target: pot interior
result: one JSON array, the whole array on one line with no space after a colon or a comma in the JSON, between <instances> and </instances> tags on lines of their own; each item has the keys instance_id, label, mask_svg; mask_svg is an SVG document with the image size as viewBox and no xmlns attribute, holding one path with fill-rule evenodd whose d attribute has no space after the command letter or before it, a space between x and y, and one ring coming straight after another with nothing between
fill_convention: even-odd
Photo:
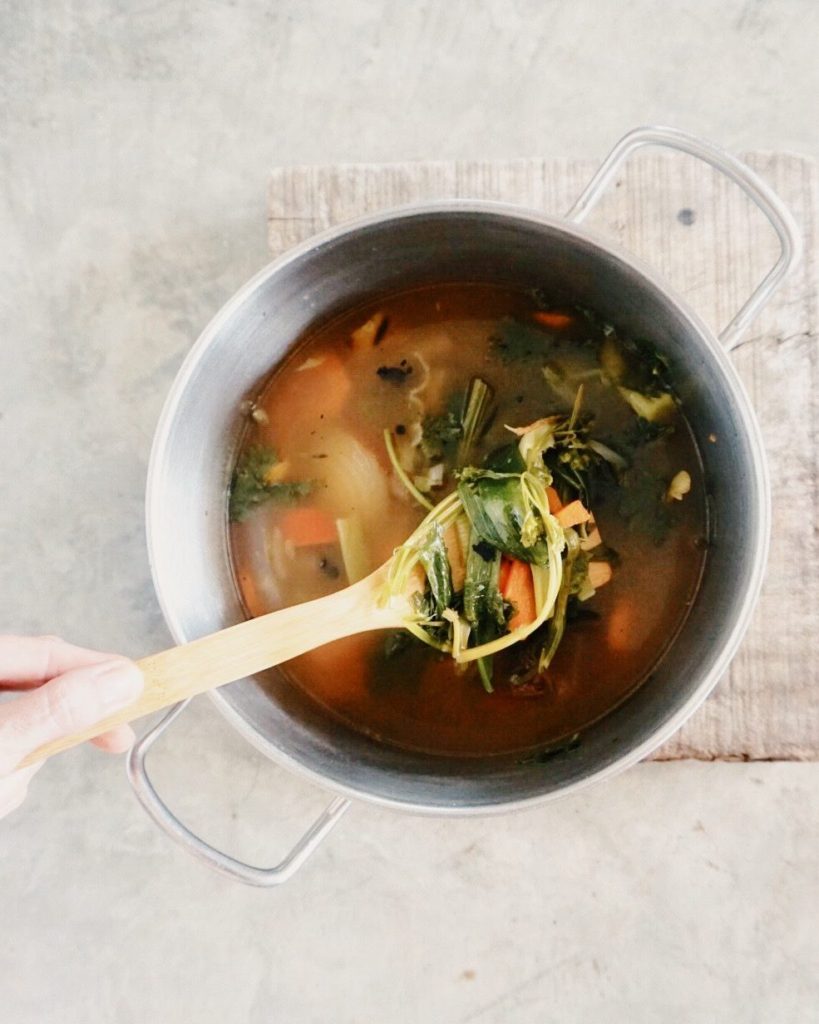
<instances>
[{"instance_id":1,"label":"pot interior","mask_svg":"<svg viewBox=\"0 0 819 1024\"><path fill-rule=\"evenodd\" d=\"M230 567L225 520L225 494L242 425L239 404L308 328L379 294L425 284L469 281L545 288L563 303L589 306L626 336L648 338L667 356L704 461L710 516L710 547L700 591L682 631L649 679L613 712L584 731L577 746L534 758L444 759L387 747L343 726L275 672L264 690L257 679L245 679L219 691L216 698L243 732L272 757L347 792L397 806L437 812L498 809L544 797L639 759L677 727L713 687L743 633L759 584L767 541L767 486L756 424L732 368L710 333L647 273L572 226L509 208L477 203L418 208L370 219L307 244L263 272L226 306L202 335L176 380L157 434L149 480L148 530L154 578L166 618L177 642L186 641L239 621L243 616Z\"/></svg>"}]
</instances>

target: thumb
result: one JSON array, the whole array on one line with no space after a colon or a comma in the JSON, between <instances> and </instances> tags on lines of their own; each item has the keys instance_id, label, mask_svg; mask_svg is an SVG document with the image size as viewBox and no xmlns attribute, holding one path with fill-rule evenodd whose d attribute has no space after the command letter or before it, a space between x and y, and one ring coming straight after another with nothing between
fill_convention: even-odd
<instances>
[{"instance_id":1,"label":"thumb","mask_svg":"<svg viewBox=\"0 0 819 1024\"><path fill-rule=\"evenodd\" d=\"M124 658L113 658L102 662L66 672L42 686L0 706L0 774L11 772L28 753L45 743L86 729L134 701L142 691L144 683L142 674L134 663Z\"/></svg>"}]
</instances>

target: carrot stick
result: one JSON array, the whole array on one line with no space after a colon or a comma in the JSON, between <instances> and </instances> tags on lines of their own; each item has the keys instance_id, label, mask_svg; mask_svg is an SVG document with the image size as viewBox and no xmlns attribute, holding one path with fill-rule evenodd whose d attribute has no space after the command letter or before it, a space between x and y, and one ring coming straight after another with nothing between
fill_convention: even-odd
<instances>
[{"instance_id":1,"label":"carrot stick","mask_svg":"<svg viewBox=\"0 0 819 1024\"><path fill-rule=\"evenodd\" d=\"M499 589L502 595L504 594L511 570L513 559L507 556L502 556L498 582Z\"/></svg>"},{"instance_id":2,"label":"carrot stick","mask_svg":"<svg viewBox=\"0 0 819 1024\"><path fill-rule=\"evenodd\" d=\"M511 603L515 610L513 615L508 624L510 631L529 624L537 618L534 587L531 569L528 563L515 559L509 559L510 567L504 586L500 588L505 600Z\"/></svg>"},{"instance_id":3,"label":"carrot stick","mask_svg":"<svg viewBox=\"0 0 819 1024\"><path fill-rule=\"evenodd\" d=\"M333 543L337 540L337 531L335 523L332 517L322 510L314 507L298 507L287 510L280 523L280 528L285 539L291 541L296 547L309 546Z\"/></svg>"},{"instance_id":4,"label":"carrot stick","mask_svg":"<svg viewBox=\"0 0 819 1024\"><path fill-rule=\"evenodd\" d=\"M554 515L558 513L564 507L556 489L550 485L546 489L547 493L550 513Z\"/></svg>"},{"instance_id":5,"label":"carrot stick","mask_svg":"<svg viewBox=\"0 0 819 1024\"><path fill-rule=\"evenodd\" d=\"M556 513L555 517L563 528L570 528L589 521L591 515L579 499L571 502L565 506Z\"/></svg>"},{"instance_id":6,"label":"carrot stick","mask_svg":"<svg viewBox=\"0 0 819 1024\"><path fill-rule=\"evenodd\" d=\"M538 311L533 314L534 319L539 323L547 327L554 329L564 329L572 323L572 317L568 315L556 312Z\"/></svg>"}]
</instances>

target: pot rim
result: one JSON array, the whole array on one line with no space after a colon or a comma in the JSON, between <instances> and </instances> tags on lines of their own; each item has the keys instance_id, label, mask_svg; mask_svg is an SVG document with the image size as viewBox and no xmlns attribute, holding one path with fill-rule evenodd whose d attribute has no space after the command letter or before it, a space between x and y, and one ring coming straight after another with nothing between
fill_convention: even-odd
<instances>
[{"instance_id":1,"label":"pot rim","mask_svg":"<svg viewBox=\"0 0 819 1024\"><path fill-rule=\"evenodd\" d=\"M180 400L202 356L222 328L263 282L319 247L366 228L405 218L452 213L473 213L514 219L551 228L590 243L638 274L646 284L663 294L707 343L731 391L748 439L752 465L758 485L759 502L755 510L760 526L752 570L739 611L717 659L686 702L639 745L628 750L607 765L551 792L490 805L476 804L428 805L381 796L328 778L282 751L273 741L261 735L217 689L208 694L228 722L257 749L279 765L331 792L405 813L441 817L487 816L531 808L572 794L592 784L610 778L631 767L659 747L684 724L712 692L735 655L747 629L759 595L768 558L771 524L771 497L767 461L759 425L746 390L725 349L714 332L690 306L650 265L594 230L580 224L513 203L492 200L440 199L402 205L349 220L313 235L264 266L233 294L204 328L185 357L173 381L158 420L149 457L145 506L148 559L156 596L169 631L177 645L196 638L185 634L176 615L164 597L154 537L154 508L161 498L157 481Z\"/></svg>"}]
</instances>

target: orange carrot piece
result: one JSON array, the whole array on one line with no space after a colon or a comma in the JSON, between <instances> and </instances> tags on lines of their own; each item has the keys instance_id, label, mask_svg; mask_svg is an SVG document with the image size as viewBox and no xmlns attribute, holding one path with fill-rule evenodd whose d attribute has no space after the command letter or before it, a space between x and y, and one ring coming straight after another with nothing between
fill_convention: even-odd
<instances>
[{"instance_id":1,"label":"orange carrot piece","mask_svg":"<svg viewBox=\"0 0 819 1024\"><path fill-rule=\"evenodd\" d=\"M591 515L579 499L576 499L565 506L554 515L563 528L570 528L589 521Z\"/></svg>"},{"instance_id":2,"label":"orange carrot piece","mask_svg":"<svg viewBox=\"0 0 819 1024\"><path fill-rule=\"evenodd\" d=\"M572 317L566 314L544 311L538 311L533 314L534 319L539 323L547 327L554 329L564 329L572 323Z\"/></svg>"},{"instance_id":3,"label":"orange carrot piece","mask_svg":"<svg viewBox=\"0 0 819 1024\"><path fill-rule=\"evenodd\" d=\"M501 589L504 599L512 604L515 610L513 615L508 624L510 631L529 624L535 620L536 616L535 594L531 568L528 563L515 559L510 559L510 568L505 584Z\"/></svg>"},{"instance_id":4,"label":"orange carrot piece","mask_svg":"<svg viewBox=\"0 0 819 1024\"><path fill-rule=\"evenodd\" d=\"M590 551L602 544L602 538L599 529L595 524L586 537L586 538L580 542L580 548L584 551Z\"/></svg>"},{"instance_id":5,"label":"orange carrot piece","mask_svg":"<svg viewBox=\"0 0 819 1024\"><path fill-rule=\"evenodd\" d=\"M611 581L613 575L611 566L608 562L598 561L591 561L588 566L588 574L589 582L594 589L598 589Z\"/></svg>"},{"instance_id":6,"label":"orange carrot piece","mask_svg":"<svg viewBox=\"0 0 819 1024\"><path fill-rule=\"evenodd\" d=\"M502 556L499 574L498 586L502 596L505 592L511 570L513 561L513 559L507 556Z\"/></svg>"},{"instance_id":7,"label":"orange carrot piece","mask_svg":"<svg viewBox=\"0 0 819 1024\"><path fill-rule=\"evenodd\" d=\"M549 510L551 514L556 515L564 507L557 491L554 487L548 486L546 489L548 498Z\"/></svg>"},{"instance_id":8,"label":"orange carrot piece","mask_svg":"<svg viewBox=\"0 0 819 1024\"><path fill-rule=\"evenodd\" d=\"M282 518L280 525L283 536L297 547L309 546L333 543L337 540L337 531L335 523L331 516L322 510L314 507L296 507L288 510Z\"/></svg>"}]
</instances>

